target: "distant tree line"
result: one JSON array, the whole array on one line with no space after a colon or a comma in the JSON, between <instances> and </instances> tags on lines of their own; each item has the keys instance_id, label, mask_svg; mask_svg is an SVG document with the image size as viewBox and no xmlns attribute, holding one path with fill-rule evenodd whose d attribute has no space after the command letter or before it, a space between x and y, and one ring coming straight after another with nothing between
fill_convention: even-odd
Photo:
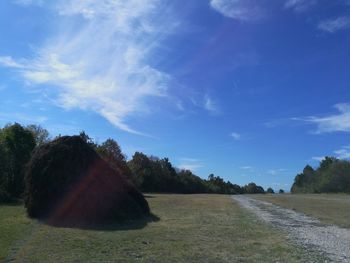
<instances>
[{"instance_id":1,"label":"distant tree line","mask_svg":"<svg viewBox=\"0 0 350 263\"><path fill-rule=\"evenodd\" d=\"M315 169L308 165L304 168L303 172L297 175L292 186L291 191L293 193L350 193L350 162L346 160L340 160L334 157L325 157L320 163L319 167Z\"/></svg>"},{"instance_id":2,"label":"distant tree line","mask_svg":"<svg viewBox=\"0 0 350 263\"><path fill-rule=\"evenodd\" d=\"M266 193L262 187L252 183L242 186L226 181L221 177L210 174L207 179L203 179L196 175L190 170L179 169L173 166L168 158L160 158L152 156L148 156L140 152L136 152L129 161L122 152L120 146L115 140L110 138L100 144L93 141L84 131L79 134L103 159L107 161L112 168L117 170L129 180L133 182L138 189L144 192L171 193L182 193L186 194L201 193L234 194L249 194ZM51 140L49 133L47 130L38 125L23 126L17 123L13 124L9 124L0 129L0 202L6 202L23 197L24 189L24 179L26 166L32 155L33 151L37 148ZM270 187L267 193L274 193Z\"/></svg>"}]
</instances>

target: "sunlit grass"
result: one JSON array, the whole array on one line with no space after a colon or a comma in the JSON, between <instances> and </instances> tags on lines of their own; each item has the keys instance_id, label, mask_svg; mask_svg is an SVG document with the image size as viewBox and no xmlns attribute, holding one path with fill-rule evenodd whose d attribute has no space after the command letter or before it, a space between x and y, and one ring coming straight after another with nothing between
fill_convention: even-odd
<instances>
[{"instance_id":1,"label":"sunlit grass","mask_svg":"<svg viewBox=\"0 0 350 263\"><path fill-rule=\"evenodd\" d=\"M284 234L263 224L238 206L229 196L217 195L147 195L153 213L161 219L150 223L145 226L141 224L135 224L127 226L112 226L97 230L89 230L51 227L26 218L22 207L0 206L1 219L0 232L3 233L4 229L10 233L7 237L0 236L1 245L4 241L7 246L1 248L1 260L8 259L29 262L310 262L314 257L300 248L288 242Z\"/></svg>"}]
</instances>

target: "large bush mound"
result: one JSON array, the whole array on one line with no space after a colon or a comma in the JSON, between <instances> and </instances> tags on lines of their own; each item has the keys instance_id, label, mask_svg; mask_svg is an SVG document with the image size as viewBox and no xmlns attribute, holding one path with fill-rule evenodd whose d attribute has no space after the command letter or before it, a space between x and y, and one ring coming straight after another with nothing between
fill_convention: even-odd
<instances>
[{"instance_id":1,"label":"large bush mound","mask_svg":"<svg viewBox=\"0 0 350 263\"><path fill-rule=\"evenodd\" d=\"M65 136L43 145L37 149L28 165L25 178L26 188L25 204L29 216L46 220L51 224L65 225L70 224L78 225L98 224L142 217L149 214L149 207L147 202L139 191L122 175L117 171L113 169L79 136Z\"/></svg>"}]
</instances>

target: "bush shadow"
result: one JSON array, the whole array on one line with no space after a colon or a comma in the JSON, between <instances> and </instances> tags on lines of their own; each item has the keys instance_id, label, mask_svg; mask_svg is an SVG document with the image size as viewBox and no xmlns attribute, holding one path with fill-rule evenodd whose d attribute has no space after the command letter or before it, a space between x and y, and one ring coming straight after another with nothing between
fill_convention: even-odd
<instances>
[{"instance_id":1,"label":"bush shadow","mask_svg":"<svg viewBox=\"0 0 350 263\"><path fill-rule=\"evenodd\" d=\"M156 196L148 194L144 194L144 196L143 194L144 198L156 198Z\"/></svg>"},{"instance_id":2,"label":"bush shadow","mask_svg":"<svg viewBox=\"0 0 350 263\"><path fill-rule=\"evenodd\" d=\"M148 223L161 221L160 220L158 216L151 213L151 214L142 218L138 219L132 219L123 221L115 222L110 222L102 224L87 224L71 223L67 222L61 223L47 221L40 221L43 223L50 226L54 227L63 228L80 229L85 230L108 231L117 231L134 230L141 229L147 226L149 224Z\"/></svg>"}]
</instances>

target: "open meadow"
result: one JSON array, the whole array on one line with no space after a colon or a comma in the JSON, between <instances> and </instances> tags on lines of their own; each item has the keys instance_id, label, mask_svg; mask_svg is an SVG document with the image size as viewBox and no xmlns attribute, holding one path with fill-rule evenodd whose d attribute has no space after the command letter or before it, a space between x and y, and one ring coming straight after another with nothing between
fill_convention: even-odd
<instances>
[{"instance_id":1,"label":"open meadow","mask_svg":"<svg viewBox=\"0 0 350 263\"><path fill-rule=\"evenodd\" d=\"M146 196L155 217L152 222L140 221L123 225L112 225L97 229L62 228L49 226L27 218L23 205L0 205L0 262L138 262L309 262L318 259L316 255L303 249L287 240L285 234L264 224L239 206L229 195L184 195L148 194Z\"/></svg>"},{"instance_id":2,"label":"open meadow","mask_svg":"<svg viewBox=\"0 0 350 263\"><path fill-rule=\"evenodd\" d=\"M277 195L258 195L250 196L257 199L265 201L290 209L306 214L318 219L324 223L329 224L334 224L343 227L350 228L350 195L348 194L281 194Z\"/></svg>"}]
</instances>

